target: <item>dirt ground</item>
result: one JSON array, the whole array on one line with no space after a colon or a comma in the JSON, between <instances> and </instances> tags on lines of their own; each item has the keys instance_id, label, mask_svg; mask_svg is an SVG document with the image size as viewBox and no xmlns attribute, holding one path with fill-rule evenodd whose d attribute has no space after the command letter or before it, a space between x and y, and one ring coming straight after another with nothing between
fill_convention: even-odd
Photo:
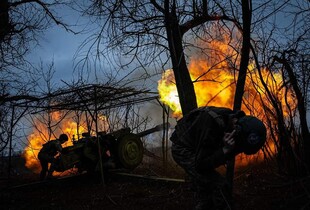
<instances>
[{"instance_id":1,"label":"dirt ground","mask_svg":"<svg viewBox=\"0 0 310 210\"><path fill-rule=\"evenodd\" d=\"M86 210L90 209L94 210L98 209L159 210L188 210L192 209L194 204L193 193L190 186L190 183L182 181L186 177L182 171L176 171L174 167L168 165L164 171L161 166L156 167L142 164L129 176L125 176L115 172L105 176L106 183L102 184L100 176L91 176L88 174L61 177L57 179L41 182L37 181L38 175L29 172L25 173L17 173L11 176L10 180L6 179L1 179L0 200L1 209L19 210L24 209L72 209L77 210L81 209ZM236 173L234 184L234 198L236 210L296 210L301 209L305 210L310 209L310 177L296 178L290 178L278 175L275 169L269 165L263 164L238 170ZM165 170L165 177L173 178L173 180L157 179L163 176Z\"/></svg>"}]
</instances>

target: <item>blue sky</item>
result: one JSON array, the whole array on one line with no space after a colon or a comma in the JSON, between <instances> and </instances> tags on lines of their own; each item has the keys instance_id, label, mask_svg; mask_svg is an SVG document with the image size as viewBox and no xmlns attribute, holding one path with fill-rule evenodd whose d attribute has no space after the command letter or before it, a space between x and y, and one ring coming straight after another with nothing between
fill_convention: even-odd
<instances>
[{"instance_id":1,"label":"blue sky","mask_svg":"<svg viewBox=\"0 0 310 210\"><path fill-rule=\"evenodd\" d=\"M73 75L73 59L76 52L79 46L88 35L82 34L75 35L72 33L68 32L63 28L59 26L52 26L39 37L39 45L32 49L31 53L28 56L29 60L35 65L42 61L44 65L54 62L56 73L55 71L54 80L56 81L60 79L60 78L67 81L72 79Z\"/></svg>"},{"instance_id":2,"label":"blue sky","mask_svg":"<svg viewBox=\"0 0 310 210\"><path fill-rule=\"evenodd\" d=\"M53 82L60 84L62 80L69 82L77 79L77 74L74 70L75 65L78 60L74 58L80 45L84 42L86 38L90 36L91 32L84 34L75 34L68 32L64 29L58 26L54 26L49 29L39 38L39 42L40 46L33 48L31 52L28 56L28 59L36 66L42 61L44 65L48 65L54 62L55 73L53 78ZM156 88L157 85L156 81L160 78L159 76L154 79L149 80L148 83L153 83L147 87L150 87ZM137 78L139 78L139 72L137 71L130 76ZM105 68L104 63L101 67L101 70ZM77 26L74 30L80 30ZM95 74L92 71L90 75ZM104 84L104 77L102 80Z\"/></svg>"}]
</instances>

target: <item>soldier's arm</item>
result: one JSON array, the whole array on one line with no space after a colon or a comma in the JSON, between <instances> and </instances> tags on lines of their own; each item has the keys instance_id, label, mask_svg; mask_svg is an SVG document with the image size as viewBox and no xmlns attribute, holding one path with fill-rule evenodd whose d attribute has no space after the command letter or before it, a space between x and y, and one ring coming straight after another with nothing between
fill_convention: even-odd
<instances>
[{"instance_id":1,"label":"soldier's arm","mask_svg":"<svg viewBox=\"0 0 310 210\"><path fill-rule=\"evenodd\" d=\"M61 153L62 151L62 146L60 142L58 140L57 143L55 145L57 151Z\"/></svg>"},{"instance_id":2,"label":"soldier's arm","mask_svg":"<svg viewBox=\"0 0 310 210\"><path fill-rule=\"evenodd\" d=\"M228 159L228 155L225 154L222 148L220 148L214 151L210 151L203 156L199 158L197 158L196 163L196 167L198 172L204 173L204 172L209 170L214 169L226 163L227 159Z\"/></svg>"}]
</instances>

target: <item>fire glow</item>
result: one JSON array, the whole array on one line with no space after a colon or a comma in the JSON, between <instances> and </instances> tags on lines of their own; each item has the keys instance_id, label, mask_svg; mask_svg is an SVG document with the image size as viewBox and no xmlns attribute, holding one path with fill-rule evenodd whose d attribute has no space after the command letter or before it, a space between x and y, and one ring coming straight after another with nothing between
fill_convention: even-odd
<instances>
[{"instance_id":1,"label":"fire glow","mask_svg":"<svg viewBox=\"0 0 310 210\"><path fill-rule=\"evenodd\" d=\"M72 146L73 144L73 140L77 140L83 132L87 132L86 126L82 124L83 125L79 125L71 119L61 119L59 112L54 112L50 114L52 123L53 124L59 123L56 130L53 132L53 136L50 135L46 124L39 120L36 120L35 125L36 125L31 134L28 135L28 146L24 149L23 156L25 160L25 166L34 172L39 173L41 169L40 163L38 159L38 154L44 143L54 139L58 138L60 134L64 133L68 135L69 139L67 142L62 145L63 147ZM102 116L98 116L100 120L100 126L105 128L109 127L107 125L106 117Z\"/></svg>"},{"instance_id":2,"label":"fire glow","mask_svg":"<svg viewBox=\"0 0 310 210\"><path fill-rule=\"evenodd\" d=\"M228 62L224 60L220 61L220 57L217 65L212 65L206 60L194 57L190 59L189 70L192 81L194 81L194 87L196 95L198 107L207 106L219 106L233 109L234 93L235 95L237 77L236 72L229 70L228 66ZM252 63L248 65L248 70L244 93L242 110L249 114L256 116L264 121L264 106L271 107L270 101L266 95L266 90L260 78L259 73ZM173 112L173 117L177 118L182 117L182 113L174 76L172 69L168 69L163 74L161 80L158 81L158 91L162 102L170 107ZM271 73L266 69L262 69L261 74L264 82L269 90L279 101L284 102L285 99L294 109L296 106L293 95L288 90L290 96L286 98L284 95L286 90L283 87L283 79L280 73ZM284 114L288 115L288 110L283 106ZM225 62L227 66L225 67Z\"/></svg>"},{"instance_id":3,"label":"fire glow","mask_svg":"<svg viewBox=\"0 0 310 210\"><path fill-rule=\"evenodd\" d=\"M191 57L188 67L192 81L193 81L198 107L207 106L215 106L233 108L233 104L236 85L237 75L236 71L232 71L229 64L231 64L222 56L227 55L231 55L230 58L235 58L233 51L228 48L224 38L223 42L216 41L211 43L211 48L220 53L208 60L200 57ZM278 100L284 103L285 99L292 107L296 107L292 93L289 97L285 98L285 90L283 87L283 79L280 73L271 73L266 69L262 69L261 75L264 82L261 82L261 78L254 64L249 63L242 105L242 110L247 114L253 115L266 122L265 107L272 108L270 101L266 95L266 90L263 83L265 83L267 87ZM158 88L160 99L164 104L168 105L173 112L173 117L177 119L183 116L180 105L173 71L170 69L164 72L161 80L158 81ZM245 165L251 160L239 157L239 165ZM285 115L288 115L288 111L284 105L282 108ZM269 142L269 147L274 148ZM250 159L258 158L256 157L250 157Z\"/></svg>"}]
</instances>

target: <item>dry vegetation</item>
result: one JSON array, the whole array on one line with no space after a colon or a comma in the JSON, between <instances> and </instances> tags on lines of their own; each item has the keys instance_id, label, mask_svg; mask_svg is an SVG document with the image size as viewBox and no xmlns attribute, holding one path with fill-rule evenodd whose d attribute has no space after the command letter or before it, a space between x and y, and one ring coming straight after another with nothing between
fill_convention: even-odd
<instances>
[{"instance_id":1,"label":"dry vegetation","mask_svg":"<svg viewBox=\"0 0 310 210\"><path fill-rule=\"evenodd\" d=\"M23 161L19 158L13 158L13 168L10 180L6 179L1 180L0 202L2 209L83 209L132 209L136 210L143 209L164 209L171 210L175 209L182 210L192 209L194 195L190 187L190 183L184 182L156 180L152 179L130 176L123 176L112 173L105 176L106 184L101 184L100 180L100 176L91 176L87 174L65 177L49 181L42 182L38 182L38 175L31 172L23 167ZM250 209L253 210L287 210L310 209L309 193L310 185L310 178L290 178L278 175L275 169L271 164L262 163L251 167L236 170L234 194L236 210ZM155 161L149 161L153 158L146 157L143 162L134 172L134 174L156 177L160 177L185 178L184 173L175 164L171 163L165 165L158 159ZM1 173L3 178L7 177L5 173Z\"/></svg>"}]
</instances>

